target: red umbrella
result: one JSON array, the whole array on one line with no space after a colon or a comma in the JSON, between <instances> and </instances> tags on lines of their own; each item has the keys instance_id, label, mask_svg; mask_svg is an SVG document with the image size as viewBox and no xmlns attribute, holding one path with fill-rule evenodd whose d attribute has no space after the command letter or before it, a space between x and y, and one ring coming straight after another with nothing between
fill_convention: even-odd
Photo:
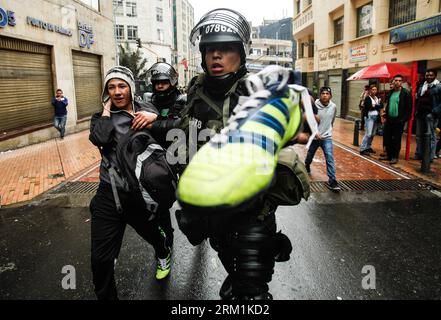
<instances>
[{"instance_id":1,"label":"red umbrella","mask_svg":"<svg viewBox=\"0 0 441 320\"><path fill-rule=\"evenodd\" d=\"M366 67L356 73L347 79L347 81L355 80L370 79L376 78L381 79L386 79L384 80L390 79L396 75L399 74L405 77L411 77L411 69L405 65L397 63L382 63Z\"/></svg>"}]
</instances>

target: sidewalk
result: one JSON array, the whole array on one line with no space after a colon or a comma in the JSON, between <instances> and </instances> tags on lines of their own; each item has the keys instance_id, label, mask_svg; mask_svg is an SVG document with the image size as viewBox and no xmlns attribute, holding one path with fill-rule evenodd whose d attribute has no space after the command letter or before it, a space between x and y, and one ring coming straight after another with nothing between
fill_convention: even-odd
<instances>
[{"instance_id":1,"label":"sidewalk","mask_svg":"<svg viewBox=\"0 0 441 320\"><path fill-rule=\"evenodd\" d=\"M78 174L94 165L101 159L97 148L90 143L88 139L89 131L87 130L78 133L66 136L64 140L54 139L42 143L11 151L0 153L0 179L1 183L0 188L1 206L13 204L30 200L61 183L74 177Z\"/></svg>"},{"instance_id":2,"label":"sidewalk","mask_svg":"<svg viewBox=\"0 0 441 320\"><path fill-rule=\"evenodd\" d=\"M76 180L86 182L99 182L99 167L100 155L96 147L91 144L88 139L89 130L67 136L63 140L55 139L39 144L12 151L0 153L0 182L1 206L9 205L28 201L67 180ZM334 131L334 140L337 145L334 149L338 180L357 180L376 179L380 180L393 179L401 179L394 172L401 172L411 176L420 178L441 186L441 159L435 159L431 166L432 174L426 175L420 172L421 161L404 161L406 137L404 134L400 161L396 166L391 166L386 162L378 161L379 155L382 151L382 137L378 136L374 138L373 147L378 153L370 157L358 157L359 148L352 145L353 137L354 122L341 119L336 119ZM327 181L326 170L323 154L319 149L311 166L312 172L311 181ZM306 158L306 149L300 145L296 147L302 159ZM368 165L360 158L365 158L378 162L382 166ZM413 156L415 147L415 138L412 137L411 157ZM361 130L359 140L361 144L365 132ZM352 150L353 154L337 146L340 144L347 149Z\"/></svg>"},{"instance_id":3,"label":"sidewalk","mask_svg":"<svg viewBox=\"0 0 441 320\"><path fill-rule=\"evenodd\" d=\"M431 174L424 174L420 171L421 167L421 161L413 160L405 161L405 154L407 139L407 134L404 134L402 140L402 144L399 163L395 165L389 165L389 161L380 161L379 157L383 150L383 136L375 136L372 147L377 153L367 158L376 161L388 167L398 169L403 172L416 177L423 179L439 186L441 186L441 159L434 159L433 163L431 163ZM355 147L353 144L354 122L342 119L336 119L334 129L334 140L359 153L359 147ZM411 141L411 147L410 156L411 158L415 155L416 144L415 137L413 134ZM361 146L365 131L360 131L359 138L359 143Z\"/></svg>"}]
</instances>

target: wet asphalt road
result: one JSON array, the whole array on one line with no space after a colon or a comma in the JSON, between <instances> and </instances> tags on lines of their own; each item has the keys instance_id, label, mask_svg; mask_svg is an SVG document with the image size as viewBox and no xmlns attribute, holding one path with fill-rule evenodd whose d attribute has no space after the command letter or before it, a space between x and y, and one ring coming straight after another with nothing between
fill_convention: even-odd
<instances>
[{"instance_id":1,"label":"wet asphalt road","mask_svg":"<svg viewBox=\"0 0 441 320\"><path fill-rule=\"evenodd\" d=\"M294 249L289 262L277 263L270 289L276 300L308 299L441 299L441 196L431 191L416 192L343 193L314 194L308 202L302 202L298 207L281 207L277 213L278 229L284 231L291 239ZM24 207L0 209L0 299L94 299L90 267L90 225L88 208L62 208L64 202L58 198ZM220 286L226 274L215 253L206 242L193 248L179 230L175 231L174 257L171 276L163 282L157 282L154 278L155 267L153 250L128 226L116 270L120 299L179 300L217 300ZM73 265L76 271L76 290L64 290L61 284L64 276L61 272L64 265ZM362 289L363 267L368 265L375 267L375 290Z\"/></svg>"}]
</instances>

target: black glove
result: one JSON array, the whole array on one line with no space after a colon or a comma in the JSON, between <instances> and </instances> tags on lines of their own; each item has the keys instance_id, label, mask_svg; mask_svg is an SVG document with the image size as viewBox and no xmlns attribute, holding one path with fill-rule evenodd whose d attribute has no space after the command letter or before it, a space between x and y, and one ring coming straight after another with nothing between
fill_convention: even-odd
<instances>
[{"instance_id":1,"label":"black glove","mask_svg":"<svg viewBox=\"0 0 441 320\"><path fill-rule=\"evenodd\" d=\"M276 234L275 238L276 248L275 261L278 262L284 262L289 261L291 252L292 252L293 248L290 239L284 234L280 231Z\"/></svg>"},{"instance_id":2,"label":"black glove","mask_svg":"<svg viewBox=\"0 0 441 320\"><path fill-rule=\"evenodd\" d=\"M176 218L179 228L184 234L192 245L196 246L203 242L207 238L208 238L206 222L203 215L192 213L186 211L180 210L176 210L175 214Z\"/></svg>"}]
</instances>

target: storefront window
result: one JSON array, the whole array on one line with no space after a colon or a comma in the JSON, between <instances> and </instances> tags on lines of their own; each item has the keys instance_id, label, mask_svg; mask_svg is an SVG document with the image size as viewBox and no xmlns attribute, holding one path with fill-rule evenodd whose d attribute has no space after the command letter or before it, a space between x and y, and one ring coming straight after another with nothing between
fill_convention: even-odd
<instances>
[{"instance_id":1,"label":"storefront window","mask_svg":"<svg viewBox=\"0 0 441 320\"><path fill-rule=\"evenodd\" d=\"M372 33L372 24L373 10L373 6L372 2L370 3L365 5L357 9L357 37L361 37Z\"/></svg>"},{"instance_id":2,"label":"storefront window","mask_svg":"<svg viewBox=\"0 0 441 320\"><path fill-rule=\"evenodd\" d=\"M136 26L127 26L128 40L136 40L138 37L138 27Z\"/></svg>"},{"instance_id":3,"label":"storefront window","mask_svg":"<svg viewBox=\"0 0 441 320\"><path fill-rule=\"evenodd\" d=\"M416 6L417 0L390 0L389 15L389 27L393 27L399 25L412 21L416 19Z\"/></svg>"},{"instance_id":4,"label":"storefront window","mask_svg":"<svg viewBox=\"0 0 441 320\"><path fill-rule=\"evenodd\" d=\"M343 42L344 30L344 16L334 21L334 44L338 44Z\"/></svg>"}]
</instances>

